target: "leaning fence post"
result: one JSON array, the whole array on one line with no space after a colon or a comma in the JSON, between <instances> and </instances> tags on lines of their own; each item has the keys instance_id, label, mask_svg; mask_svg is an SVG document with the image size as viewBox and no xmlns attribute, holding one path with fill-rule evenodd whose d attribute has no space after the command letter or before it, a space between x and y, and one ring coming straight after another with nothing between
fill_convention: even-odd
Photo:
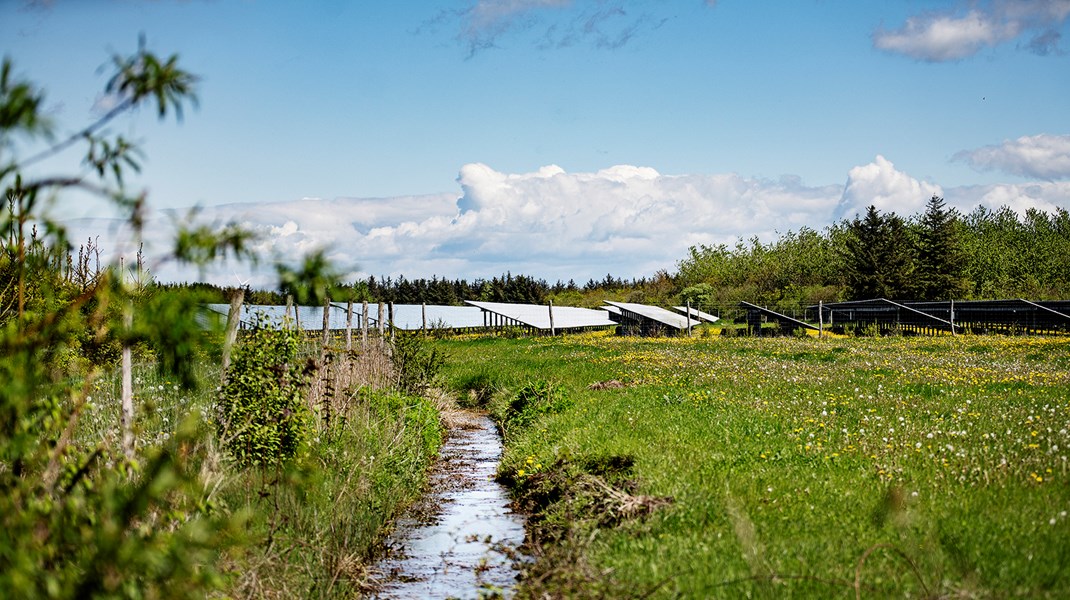
<instances>
[{"instance_id":1,"label":"leaning fence post","mask_svg":"<svg viewBox=\"0 0 1070 600\"><path fill-rule=\"evenodd\" d=\"M224 339L222 362L222 377L225 377L230 363L233 346L236 340L237 333L240 323L240 316L244 298L244 288L239 288L232 293Z\"/></svg>"}]
</instances>

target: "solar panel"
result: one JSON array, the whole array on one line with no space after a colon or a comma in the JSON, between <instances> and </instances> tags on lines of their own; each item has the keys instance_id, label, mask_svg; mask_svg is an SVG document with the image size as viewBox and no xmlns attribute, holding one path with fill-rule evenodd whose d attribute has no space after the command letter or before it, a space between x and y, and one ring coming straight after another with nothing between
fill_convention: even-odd
<instances>
[{"instance_id":1,"label":"solar panel","mask_svg":"<svg viewBox=\"0 0 1070 600\"><path fill-rule=\"evenodd\" d=\"M660 307L653 306L634 303L627 303L608 301L604 301L608 304L657 322L681 330L687 329L688 326L697 324L694 319L689 321L686 316L677 314Z\"/></svg>"},{"instance_id":2,"label":"solar panel","mask_svg":"<svg viewBox=\"0 0 1070 600\"><path fill-rule=\"evenodd\" d=\"M691 307L690 312L692 318L706 321L712 323L719 321L720 318L711 314L699 310ZM673 306L674 309L686 315L688 314L688 309L684 306Z\"/></svg>"},{"instance_id":3,"label":"solar panel","mask_svg":"<svg viewBox=\"0 0 1070 600\"><path fill-rule=\"evenodd\" d=\"M481 310L471 306L424 305L415 304L394 304L393 321L395 328L407 331L420 331L424 326L424 315L426 310L426 329L456 329L481 328L485 326ZM377 323L377 316L374 309L370 307L371 315L370 319L371 323ZM359 306L354 309L359 312Z\"/></svg>"},{"instance_id":4,"label":"solar panel","mask_svg":"<svg viewBox=\"0 0 1070 600\"><path fill-rule=\"evenodd\" d=\"M267 322L275 326L282 325L287 307L278 305L261 305L243 304L241 314L241 320L244 326L250 327L255 323L257 314L263 315ZM323 307L300 306L291 308L291 325L295 325L293 311L296 307L297 322L302 330L321 330L323 326ZM331 305L328 315L330 329L335 330L345 329L347 316L346 309ZM208 309L223 315L229 315L230 304L207 304ZM359 309L354 313L353 324L354 329L360 326Z\"/></svg>"},{"instance_id":5,"label":"solar panel","mask_svg":"<svg viewBox=\"0 0 1070 600\"><path fill-rule=\"evenodd\" d=\"M495 314L523 325L542 330L550 330L550 307L545 305L519 304L472 301L465 301L469 304L489 313ZM606 327L616 325L609 318L608 311L575 307L553 306L554 329L568 329L594 327Z\"/></svg>"}]
</instances>

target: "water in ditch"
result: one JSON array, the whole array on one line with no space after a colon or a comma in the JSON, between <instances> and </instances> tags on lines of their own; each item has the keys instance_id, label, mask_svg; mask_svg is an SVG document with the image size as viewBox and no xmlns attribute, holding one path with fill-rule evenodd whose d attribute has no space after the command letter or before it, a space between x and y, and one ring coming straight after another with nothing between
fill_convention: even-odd
<instances>
[{"instance_id":1,"label":"water in ditch","mask_svg":"<svg viewBox=\"0 0 1070 600\"><path fill-rule=\"evenodd\" d=\"M383 576L376 596L380 598L471 598L499 594L507 596L516 580L517 549L524 540L524 521L522 516L511 511L505 489L494 480L502 448L501 440L492 421L483 415L465 413L451 429L430 476L429 492L400 522L388 541L388 557L378 566Z\"/></svg>"}]
</instances>

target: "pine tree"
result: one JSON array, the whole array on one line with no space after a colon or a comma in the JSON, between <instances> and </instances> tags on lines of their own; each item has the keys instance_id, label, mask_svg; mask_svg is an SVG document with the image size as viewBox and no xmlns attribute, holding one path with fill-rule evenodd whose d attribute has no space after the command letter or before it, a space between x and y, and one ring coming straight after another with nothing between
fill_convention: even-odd
<instances>
[{"instance_id":1,"label":"pine tree","mask_svg":"<svg viewBox=\"0 0 1070 600\"><path fill-rule=\"evenodd\" d=\"M912 279L914 268L914 258L910 236L904 221L893 213L882 215L871 205L863 219L856 218L849 223L844 263L848 296L853 299L883 298L894 299L908 299L912 294Z\"/></svg>"},{"instance_id":2,"label":"pine tree","mask_svg":"<svg viewBox=\"0 0 1070 600\"><path fill-rule=\"evenodd\" d=\"M970 286L965 274L967 266L964 242L960 233L960 221L956 211L946 208L943 198L933 195L928 202L918 228L917 276L918 286L918 300L944 300L964 297Z\"/></svg>"}]
</instances>

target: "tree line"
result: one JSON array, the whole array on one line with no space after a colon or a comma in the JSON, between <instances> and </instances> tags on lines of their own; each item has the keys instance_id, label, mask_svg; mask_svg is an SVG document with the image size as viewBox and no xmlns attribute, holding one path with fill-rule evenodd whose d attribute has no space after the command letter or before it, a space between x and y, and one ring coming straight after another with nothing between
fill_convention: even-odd
<instances>
[{"instance_id":1,"label":"tree line","mask_svg":"<svg viewBox=\"0 0 1070 600\"><path fill-rule=\"evenodd\" d=\"M370 277L332 286L329 292L332 301L343 302L350 300L402 304L459 305L469 300L490 302L542 304L552 301L558 304L598 306L605 299L618 299L629 298L638 302L646 297L642 290L656 288L659 282L670 277L663 271L652 278L637 278L628 280L608 274L601 279L590 278L583 286L571 279L567 282L559 280L552 284L544 279L508 272L502 275L490 278L456 279L434 277L409 279L402 275L395 277ZM195 291L207 302L225 303L235 288L200 282L155 284L160 289ZM282 285L274 289L246 289L245 299L249 304L284 305L288 297L298 298L298 291Z\"/></svg>"},{"instance_id":2,"label":"tree line","mask_svg":"<svg viewBox=\"0 0 1070 600\"><path fill-rule=\"evenodd\" d=\"M1020 216L1007 206L995 210L979 207L966 215L947 207L942 197L932 196L923 212L906 217L869 206L864 215L842 220L820 231L806 228L780 235L776 240L764 244L756 238L734 245L694 246L679 264L675 279L680 298L698 304L725 306L744 300L788 310L825 302L883 297L888 299L925 301L1010 298L1057 299L1070 297L1070 213L1061 208L1052 213L1031 209Z\"/></svg>"}]
</instances>

